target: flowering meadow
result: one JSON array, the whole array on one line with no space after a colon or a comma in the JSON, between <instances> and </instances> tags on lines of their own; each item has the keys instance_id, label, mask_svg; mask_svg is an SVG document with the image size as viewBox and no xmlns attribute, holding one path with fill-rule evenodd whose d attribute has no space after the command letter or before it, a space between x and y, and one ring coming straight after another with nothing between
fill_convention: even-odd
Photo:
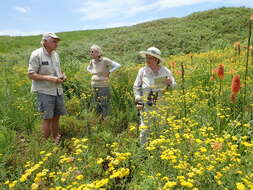
<instances>
[{"instance_id":1,"label":"flowering meadow","mask_svg":"<svg viewBox=\"0 0 253 190\"><path fill-rule=\"evenodd\" d=\"M64 85L66 106L69 114L61 119L61 132L63 137L60 143L56 145L50 140L45 142L41 136L40 127L40 115L37 111L36 104L36 96L30 93L31 82L27 77L27 66L25 58L30 54L23 55L24 61L19 64L20 54L9 57L2 56L0 62L1 74L0 81L2 86L0 96L1 107L0 134L0 189L43 189L57 190L70 189L75 190L80 189L116 189L145 190L190 189L194 190L201 189L236 189L240 190L253 189L253 133L252 129L253 121L252 75L253 65L253 55L251 51L230 48L221 50L214 50L206 52L172 56L166 58L165 65L170 68L177 81L177 89L164 91L164 96L158 100L156 105L152 111L142 115L149 125L144 127L149 129L149 142L144 148L140 147L138 141L139 130L138 125L139 120L135 109L132 88L138 69L144 65L124 65L111 76L111 113L105 120L101 120L93 111L92 96L90 86L90 76L85 69L87 65L67 56L63 55L62 65L68 77L68 82ZM12 63L8 62L11 58Z\"/></svg>"}]
</instances>

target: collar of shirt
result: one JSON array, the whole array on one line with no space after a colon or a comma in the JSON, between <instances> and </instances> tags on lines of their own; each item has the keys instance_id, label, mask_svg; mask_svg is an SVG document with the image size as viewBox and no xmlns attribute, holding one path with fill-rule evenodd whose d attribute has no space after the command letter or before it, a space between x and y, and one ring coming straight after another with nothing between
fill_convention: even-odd
<instances>
[{"instance_id":1,"label":"collar of shirt","mask_svg":"<svg viewBox=\"0 0 253 190\"><path fill-rule=\"evenodd\" d=\"M96 64L100 63L103 59L101 56L97 62L95 59L92 59L92 63Z\"/></svg>"},{"instance_id":2,"label":"collar of shirt","mask_svg":"<svg viewBox=\"0 0 253 190\"><path fill-rule=\"evenodd\" d=\"M44 46L42 47L43 49L44 54L50 57L51 56L56 52L54 51L52 51L50 55Z\"/></svg>"},{"instance_id":3,"label":"collar of shirt","mask_svg":"<svg viewBox=\"0 0 253 190\"><path fill-rule=\"evenodd\" d=\"M160 66L159 70L156 72L155 72L149 67L147 65L145 69L148 74L155 75L159 75L161 72L162 67Z\"/></svg>"}]
</instances>

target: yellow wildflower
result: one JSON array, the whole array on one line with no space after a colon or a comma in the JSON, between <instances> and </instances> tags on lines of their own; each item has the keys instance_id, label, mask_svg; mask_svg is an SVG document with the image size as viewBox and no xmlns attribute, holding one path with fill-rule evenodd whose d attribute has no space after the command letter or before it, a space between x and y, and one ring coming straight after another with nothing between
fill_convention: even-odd
<instances>
[{"instance_id":1,"label":"yellow wildflower","mask_svg":"<svg viewBox=\"0 0 253 190\"><path fill-rule=\"evenodd\" d=\"M97 164L102 164L104 160L101 158L100 157L97 161Z\"/></svg>"},{"instance_id":2,"label":"yellow wildflower","mask_svg":"<svg viewBox=\"0 0 253 190\"><path fill-rule=\"evenodd\" d=\"M246 188L244 184L242 183L236 183L236 186L238 190L245 190Z\"/></svg>"},{"instance_id":3,"label":"yellow wildflower","mask_svg":"<svg viewBox=\"0 0 253 190\"><path fill-rule=\"evenodd\" d=\"M168 181L164 186L163 189L165 190L169 188L172 188L177 185L177 182L172 181Z\"/></svg>"},{"instance_id":4,"label":"yellow wildflower","mask_svg":"<svg viewBox=\"0 0 253 190\"><path fill-rule=\"evenodd\" d=\"M77 180L81 180L85 177L83 175L79 175L75 177Z\"/></svg>"},{"instance_id":5,"label":"yellow wildflower","mask_svg":"<svg viewBox=\"0 0 253 190\"><path fill-rule=\"evenodd\" d=\"M35 183L34 182L31 186L31 190L35 190L39 188L39 184Z\"/></svg>"},{"instance_id":6,"label":"yellow wildflower","mask_svg":"<svg viewBox=\"0 0 253 190\"><path fill-rule=\"evenodd\" d=\"M95 184L95 188L100 188L107 184L108 184L109 180L110 179L101 179L103 180L96 181Z\"/></svg>"}]
</instances>

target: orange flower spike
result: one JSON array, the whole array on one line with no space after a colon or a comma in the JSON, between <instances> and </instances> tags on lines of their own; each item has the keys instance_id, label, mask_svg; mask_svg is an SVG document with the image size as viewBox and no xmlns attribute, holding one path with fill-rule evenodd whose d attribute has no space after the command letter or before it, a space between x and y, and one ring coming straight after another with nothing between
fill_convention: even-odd
<instances>
[{"instance_id":1,"label":"orange flower spike","mask_svg":"<svg viewBox=\"0 0 253 190\"><path fill-rule=\"evenodd\" d=\"M217 70L217 74L220 79L224 79L224 65L222 64L220 64Z\"/></svg>"},{"instance_id":2,"label":"orange flower spike","mask_svg":"<svg viewBox=\"0 0 253 190\"><path fill-rule=\"evenodd\" d=\"M240 91L241 84L240 83L240 75L235 75L232 80L231 89L231 93L235 95Z\"/></svg>"}]
</instances>

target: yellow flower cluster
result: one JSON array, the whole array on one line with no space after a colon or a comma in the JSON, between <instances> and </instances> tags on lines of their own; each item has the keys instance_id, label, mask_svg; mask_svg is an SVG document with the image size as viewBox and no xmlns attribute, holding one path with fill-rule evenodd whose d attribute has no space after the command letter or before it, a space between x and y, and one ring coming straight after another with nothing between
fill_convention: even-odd
<instances>
[{"instance_id":1,"label":"yellow flower cluster","mask_svg":"<svg viewBox=\"0 0 253 190\"><path fill-rule=\"evenodd\" d=\"M117 178L122 178L129 175L129 169L127 168L119 168L118 170L114 170L112 174L111 176L110 174L110 179Z\"/></svg>"}]
</instances>

